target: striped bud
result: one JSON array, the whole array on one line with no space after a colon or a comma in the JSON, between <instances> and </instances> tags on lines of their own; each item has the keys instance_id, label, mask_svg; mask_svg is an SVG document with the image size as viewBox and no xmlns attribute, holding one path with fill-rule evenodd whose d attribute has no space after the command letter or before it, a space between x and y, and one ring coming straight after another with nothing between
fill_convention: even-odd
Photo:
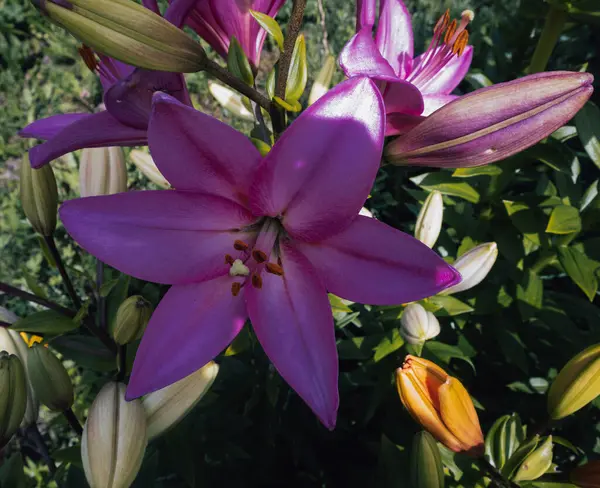
<instances>
[{"instance_id":1,"label":"striped bud","mask_svg":"<svg viewBox=\"0 0 600 488\"><path fill-rule=\"evenodd\" d=\"M158 169L151 156L146 152L134 149L130 153L131 160L140 171L153 183L162 188L166 189L170 189L170 184Z\"/></svg>"},{"instance_id":2,"label":"striped bud","mask_svg":"<svg viewBox=\"0 0 600 488\"><path fill-rule=\"evenodd\" d=\"M62 362L47 348L40 345L35 345L28 350L27 363L27 368L30 381L36 395L40 402L51 410L56 411L63 411L68 409L72 406L74 399L74 393L72 384L68 374Z\"/></svg>"},{"instance_id":3,"label":"striped bud","mask_svg":"<svg viewBox=\"0 0 600 488\"><path fill-rule=\"evenodd\" d=\"M412 445L410 470L411 488L444 488L444 477L443 466L439 449L435 440L427 431L421 431L414 436Z\"/></svg>"},{"instance_id":4,"label":"striped bud","mask_svg":"<svg viewBox=\"0 0 600 488\"><path fill-rule=\"evenodd\" d=\"M43 236L48 236L52 235L56 227L58 200L57 186L53 171L50 165L47 165L38 169L31 168L28 156L24 155L21 162L20 183L20 197L22 206L25 214L31 225L35 231Z\"/></svg>"},{"instance_id":5,"label":"striped bud","mask_svg":"<svg viewBox=\"0 0 600 488\"><path fill-rule=\"evenodd\" d=\"M108 195L127 191L127 172L124 153L122 147L100 147L96 148L86 148L82 150L79 170L80 180L80 193L81 197Z\"/></svg>"},{"instance_id":6,"label":"striped bud","mask_svg":"<svg viewBox=\"0 0 600 488\"><path fill-rule=\"evenodd\" d=\"M467 290L477 285L486 277L496 261L498 254L497 246L495 242L490 242L479 245L463 254L453 263L453 267L459 272L462 278L461 282L456 285L450 287L439 294L448 295Z\"/></svg>"},{"instance_id":7,"label":"striped bud","mask_svg":"<svg viewBox=\"0 0 600 488\"><path fill-rule=\"evenodd\" d=\"M141 338L144 332L152 314L153 308L151 304L141 296L136 295L130 297L123 301L119 307L111 328L111 332L115 342L122 345Z\"/></svg>"},{"instance_id":8,"label":"striped bud","mask_svg":"<svg viewBox=\"0 0 600 488\"><path fill-rule=\"evenodd\" d=\"M0 450L6 445L21 424L24 416L27 404L27 391L25 371L21 362L17 356L4 351L0 351Z\"/></svg>"},{"instance_id":9,"label":"striped bud","mask_svg":"<svg viewBox=\"0 0 600 488\"><path fill-rule=\"evenodd\" d=\"M440 325L434 314L425 310L419 303L412 303L407 306L404 311L401 318L401 326L400 331L403 338L410 344L422 344L426 341L435 338L440 332Z\"/></svg>"},{"instance_id":10,"label":"striped bud","mask_svg":"<svg viewBox=\"0 0 600 488\"><path fill-rule=\"evenodd\" d=\"M442 196L440 192L436 190L430 193L426 199L418 215L415 228L415 237L430 248L432 248L437 240L442 227L443 211L444 210Z\"/></svg>"}]
</instances>

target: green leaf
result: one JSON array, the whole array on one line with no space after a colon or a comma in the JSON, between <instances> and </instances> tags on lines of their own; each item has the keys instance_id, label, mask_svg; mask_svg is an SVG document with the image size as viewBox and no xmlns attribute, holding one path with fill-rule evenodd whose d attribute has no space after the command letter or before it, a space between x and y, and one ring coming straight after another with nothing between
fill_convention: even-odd
<instances>
[{"instance_id":1,"label":"green leaf","mask_svg":"<svg viewBox=\"0 0 600 488\"><path fill-rule=\"evenodd\" d=\"M26 281L27 285L32 292L39 297L47 299L48 298L47 294L43 288L38 284L38 279L34 277L30 274L25 266L21 266L21 273Z\"/></svg>"},{"instance_id":2,"label":"green leaf","mask_svg":"<svg viewBox=\"0 0 600 488\"><path fill-rule=\"evenodd\" d=\"M454 171L452 177L467 178L478 176L494 176L502 174L502 170L501 167L493 164L488 165L464 168L459 168Z\"/></svg>"},{"instance_id":3,"label":"green leaf","mask_svg":"<svg viewBox=\"0 0 600 488\"><path fill-rule=\"evenodd\" d=\"M496 420L486 436L485 441L485 455L488 461L497 469L501 469L525 439L525 433L519 415L515 413L511 415L506 415Z\"/></svg>"},{"instance_id":4,"label":"green leaf","mask_svg":"<svg viewBox=\"0 0 600 488\"><path fill-rule=\"evenodd\" d=\"M28 484L28 480L24 472L24 467L21 455L21 453L17 451L12 454L0 467L0 487L13 488L27 488Z\"/></svg>"},{"instance_id":5,"label":"green leaf","mask_svg":"<svg viewBox=\"0 0 600 488\"><path fill-rule=\"evenodd\" d=\"M328 296L330 304L334 313L338 312L342 312L351 313L352 309L348 307L344 300L337 296L333 294L329 293Z\"/></svg>"},{"instance_id":6,"label":"green leaf","mask_svg":"<svg viewBox=\"0 0 600 488\"><path fill-rule=\"evenodd\" d=\"M253 16L263 29L264 29L273 37L282 53L284 50L284 38L283 33L279 25L276 20L269 16L263 13L253 10L249 10L250 14Z\"/></svg>"},{"instance_id":7,"label":"green leaf","mask_svg":"<svg viewBox=\"0 0 600 488\"><path fill-rule=\"evenodd\" d=\"M90 336L76 335L69 335L55 338L51 342L52 347L64 356L64 357L73 361L80 366L96 371L103 372L107 372L116 369L116 358L102 343L99 339Z\"/></svg>"},{"instance_id":8,"label":"green leaf","mask_svg":"<svg viewBox=\"0 0 600 488\"><path fill-rule=\"evenodd\" d=\"M466 313L472 312L474 309L469 305L463 302L452 296L441 296L437 295L429 298L428 302L435 306L437 310L442 309L450 316L455 316Z\"/></svg>"},{"instance_id":9,"label":"green leaf","mask_svg":"<svg viewBox=\"0 0 600 488\"><path fill-rule=\"evenodd\" d=\"M393 329L385 334L385 335L379 344L375 348L374 361L377 362L385 357L401 348L404 344L404 340L400 334L399 329Z\"/></svg>"},{"instance_id":10,"label":"green leaf","mask_svg":"<svg viewBox=\"0 0 600 488\"><path fill-rule=\"evenodd\" d=\"M11 329L21 332L26 332L41 335L57 335L72 331L79 327L79 323L64 315L53 310L46 310L44 311L36 312L26 317L20 319L10 326Z\"/></svg>"},{"instance_id":11,"label":"green leaf","mask_svg":"<svg viewBox=\"0 0 600 488\"><path fill-rule=\"evenodd\" d=\"M519 310L523 319L527 320L535 316L542 307L543 295L543 285L542 281L537 274L530 270L527 270L523 277L522 281L517 286L517 290L516 294Z\"/></svg>"},{"instance_id":12,"label":"green leaf","mask_svg":"<svg viewBox=\"0 0 600 488\"><path fill-rule=\"evenodd\" d=\"M496 328L495 331L499 346L503 353L507 362L515 365L525 373L527 374L529 370L528 359L524 345L518 335L503 328Z\"/></svg>"},{"instance_id":13,"label":"green leaf","mask_svg":"<svg viewBox=\"0 0 600 488\"><path fill-rule=\"evenodd\" d=\"M464 181L456 181L449 172L442 171L435 173L427 173L411 178L411 181L422 188L430 191L437 190L443 194L462 198L472 203L477 203L480 199L480 194L468 183Z\"/></svg>"},{"instance_id":14,"label":"green leaf","mask_svg":"<svg viewBox=\"0 0 600 488\"><path fill-rule=\"evenodd\" d=\"M568 234L581 231L581 218L578 209L574 207L566 205L560 205L553 208L546 230L547 233L560 234Z\"/></svg>"},{"instance_id":15,"label":"green leaf","mask_svg":"<svg viewBox=\"0 0 600 488\"><path fill-rule=\"evenodd\" d=\"M249 62L241 46L236 38L232 36L230 42L227 59L227 67L229 72L249 86L254 86L254 76Z\"/></svg>"},{"instance_id":16,"label":"green leaf","mask_svg":"<svg viewBox=\"0 0 600 488\"><path fill-rule=\"evenodd\" d=\"M538 444L540 439L539 435L535 435L532 439L525 443L520 446L508 460L500 471L502 475L506 478L510 479L516 470L522 463L536 448Z\"/></svg>"},{"instance_id":17,"label":"green leaf","mask_svg":"<svg viewBox=\"0 0 600 488\"><path fill-rule=\"evenodd\" d=\"M99 293L101 297L107 297L115 286L119 283L119 279L117 278L118 279L114 279L104 282L101 286L99 290Z\"/></svg>"},{"instance_id":18,"label":"green leaf","mask_svg":"<svg viewBox=\"0 0 600 488\"><path fill-rule=\"evenodd\" d=\"M579 137L590 159L600 168L600 109L592 102L587 102L575 117L575 121Z\"/></svg>"},{"instance_id":19,"label":"green leaf","mask_svg":"<svg viewBox=\"0 0 600 488\"><path fill-rule=\"evenodd\" d=\"M299 35L296 41L293 52L289 69L285 95L286 101L289 103L298 101L304 92L308 78L308 73L306 51L306 44L304 35Z\"/></svg>"},{"instance_id":20,"label":"green leaf","mask_svg":"<svg viewBox=\"0 0 600 488\"><path fill-rule=\"evenodd\" d=\"M358 337L340 340L337 345L339 358L344 359L365 360L371 358L373 354L373 348L381 341L381 336L371 336L367 337Z\"/></svg>"},{"instance_id":21,"label":"green leaf","mask_svg":"<svg viewBox=\"0 0 600 488\"><path fill-rule=\"evenodd\" d=\"M587 189L582 197L580 202L579 207L580 212L583 212L595 199L598 195L599 191L598 186L599 180L595 180Z\"/></svg>"},{"instance_id":22,"label":"green leaf","mask_svg":"<svg viewBox=\"0 0 600 488\"><path fill-rule=\"evenodd\" d=\"M78 445L56 450L52 454L52 458L57 461L73 464L83 469L83 465L81 455L81 445Z\"/></svg>"},{"instance_id":23,"label":"green leaf","mask_svg":"<svg viewBox=\"0 0 600 488\"><path fill-rule=\"evenodd\" d=\"M225 352L225 356L232 356L240 353L244 351L250 347L251 343L250 333L246 325L235 338L226 350Z\"/></svg>"},{"instance_id":24,"label":"green leaf","mask_svg":"<svg viewBox=\"0 0 600 488\"><path fill-rule=\"evenodd\" d=\"M558 255L559 261L565 271L569 276L581 289L586 295L591 302L597 293L598 284L593 264L586 254L576 248L570 247L558 247Z\"/></svg>"},{"instance_id":25,"label":"green leaf","mask_svg":"<svg viewBox=\"0 0 600 488\"><path fill-rule=\"evenodd\" d=\"M468 363L473 369L475 372L475 366L471 360L459 347L450 345L435 341L427 341L425 344L424 349L444 363L449 364L452 359L459 359Z\"/></svg>"}]
</instances>

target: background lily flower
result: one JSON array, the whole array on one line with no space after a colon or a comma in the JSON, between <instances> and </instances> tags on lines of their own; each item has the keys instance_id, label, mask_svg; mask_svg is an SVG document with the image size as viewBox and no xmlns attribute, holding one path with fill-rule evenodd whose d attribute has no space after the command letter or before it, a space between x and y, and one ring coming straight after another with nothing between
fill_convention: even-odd
<instances>
[{"instance_id":1,"label":"background lily flower","mask_svg":"<svg viewBox=\"0 0 600 488\"><path fill-rule=\"evenodd\" d=\"M91 114L87 113L76 113L56 115L33 122L19 132L19 136L46 140L29 151L31 167L37 168L67 153L84 148L116 146L134 146L147 144L147 127L151 109L152 94L156 91L163 91L172 95L182 102L192 106L183 75L179 73L170 73L136 68L101 54L97 55L88 47L84 45L79 50L81 56L90 70L98 74L103 88L106 111ZM165 13L165 18L180 27L191 6L190 0L176 0Z\"/></svg>"},{"instance_id":2,"label":"background lily flower","mask_svg":"<svg viewBox=\"0 0 600 488\"><path fill-rule=\"evenodd\" d=\"M412 237L371 218L358 215L378 171L383 141L383 104L376 86L363 76L339 84L298 117L264 158L245 136L226 125L161 93L156 94L149 130L149 146L157 166L175 190L134 192L72 200L61 206L61 217L69 233L81 246L107 264L140 279L173 285L155 310L137 353L127 396L132 399L164 387L196 371L220 353L240 331L249 316L259 342L281 375L329 428L334 428L338 403L338 365L333 321L327 291L349 300L373 304L399 304L432 295L459 281L460 275L429 248ZM173 156L173 141L177 143L177 156Z\"/></svg>"},{"instance_id":3,"label":"background lily flower","mask_svg":"<svg viewBox=\"0 0 600 488\"><path fill-rule=\"evenodd\" d=\"M472 46L468 46L468 34L466 27L473 17L472 11L464 11L459 22L451 20L447 11L437 22L431 42L426 52L414 58L412 23L410 15L402 0L381 0L377 31L373 40L373 28L375 21L376 0L357 0L357 32L346 45L340 55L340 65L347 76L365 75L377 80L384 98L387 116L386 135L400 134L420 121L420 116L426 116L457 97L450 94L466 75L472 60Z\"/></svg>"},{"instance_id":4,"label":"background lily flower","mask_svg":"<svg viewBox=\"0 0 600 488\"><path fill-rule=\"evenodd\" d=\"M257 69L260 59L260 55L267 33L249 13L250 9L263 13L274 18L286 0L198 0L186 20L186 24L194 30L201 37L221 56L226 60L231 38L235 37L240 44L249 61Z\"/></svg>"}]
</instances>

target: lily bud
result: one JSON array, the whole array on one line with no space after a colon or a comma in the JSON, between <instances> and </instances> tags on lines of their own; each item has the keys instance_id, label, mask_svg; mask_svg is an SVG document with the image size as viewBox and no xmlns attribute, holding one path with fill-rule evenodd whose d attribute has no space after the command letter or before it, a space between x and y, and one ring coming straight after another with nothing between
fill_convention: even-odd
<instances>
[{"instance_id":1,"label":"lily bud","mask_svg":"<svg viewBox=\"0 0 600 488\"><path fill-rule=\"evenodd\" d=\"M34 4L53 21L64 28L93 50L134 66L153 70L175 72L194 72L202 70L206 56L201 46L180 29L150 10L132 1L118 0L34 0Z\"/></svg>"},{"instance_id":2,"label":"lily bud","mask_svg":"<svg viewBox=\"0 0 600 488\"><path fill-rule=\"evenodd\" d=\"M58 202L58 198L56 181L51 166L47 165L38 169L31 168L28 156L24 155L21 162L20 183L20 196L22 207L27 218L35 231L44 236L50 236L55 231L56 225Z\"/></svg>"},{"instance_id":3,"label":"lily bud","mask_svg":"<svg viewBox=\"0 0 600 488\"><path fill-rule=\"evenodd\" d=\"M557 420L565 417L579 410L594 400L600 393L600 343L589 347L572 358L563 368L553 382L548 393L548 412L551 418Z\"/></svg>"},{"instance_id":4,"label":"lily bud","mask_svg":"<svg viewBox=\"0 0 600 488\"><path fill-rule=\"evenodd\" d=\"M108 195L127 191L127 172L124 153L122 147L100 147L96 148L86 148L82 150L79 170L80 180L80 193L81 197Z\"/></svg>"},{"instance_id":5,"label":"lily bud","mask_svg":"<svg viewBox=\"0 0 600 488\"><path fill-rule=\"evenodd\" d=\"M402 367L397 370L396 375L397 388L402 402L414 419L418 422L441 443L455 452L465 452L473 456L482 456L484 451L484 441L477 414L469 394L459 380L450 376L441 368L432 362L418 357L408 355Z\"/></svg>"},{"instance_id":6,"label":"lily bud","mask_svg":"<svg viewBox=\"0 0 600 488\"><path fill-rule=\"evenodd\" d=\"M206 394L216 378L219 368L215 362L211 361L203 367L190 375L164 388L146 395L142 400L142 405L146 413L148 433L148 439L151 440L161 435L173 427L189 413L193 408Z\"/></svg>"},{"instance_id":7,"label":"lily bud","mask_svg":"<svg viewBox=\"0 0 600 488\"><path fill-rule=\"evenodd\" d=\"M141 296L137 295L129 297L119 305L111 330L114 341L121 345L128 343L141 338L144 332L152 314L153 308L151 304Z\"/></svg>"},{"instance_id":8,"label":"lily bud","mask_svg":"<svg viewBox=\"0 0 600 488\"><path fill-rule=\"evenodd\" d=\"M137 475L142 463L147 442L146 423L144 411L139 400L125 401L125 393L126 387L123 383L109 382L101 389L90 408L88 417L83 430L81 445L81 453L85 476L91 488L126 488L132 484Z\"/></svg>"},{"instance_id":9,"label":"lily bud","mask_svg":"<svg viewBox=\"0 0 600 488\"><path fill-rule=\"evenodd\" d=\"M419 303L412 303L407 306L404 311L401 318L401 326L400 331L403 338L410 344L422 344L426 341L435 338L440 332L440 325L434 314L425 310Z\"/></svg>"},{"instance_id":10,"label":"lily bud","mask_svg":"<svg viewBox=\"0 0 600 488\"><path fill-rule=\"evenodd\" d=\"M313 83L308 100L308 105L311 105L315 102L329 90L335 70L335 56L329 55L326 58L324 63Z\"/></svg>"},{"instance_id":11,"label":"lily bud","mask_svg":"<svg viewBox=\"0 0 600 488\"><path fill-rule=\"evenodd\" d=\"M67 371L60 360L47 348L36 344L35 346L28 350L27 365L29 379L37 397L42 404L54 411L63 411L68 409L72 406L74 399L73 387Z\"/></svg>"},{"instance_id":12,"label":"lily bud","mask_svg":"<svg viewBox=\"0 0 600 488\"><path fill-rule=\"evenodd\" d=\"M433 437L428 432L422 431L415 435L413 439L411 455L411 468L410 473L411 481L410 488L444 488L444 475L441 457L437 444Z\"/></svg>"},{"instance_id":13,"label":"lily bud","mask_svg":"<svg viewBox=\"0 0 600 488\"><path fill-rule=\"evenodd\" d=\"M245 83L250 86L254 86L254 76L249 62L240 44L236 38L232 37L230 41L227 60L227 67L231 74L232 74Z\"/></svg>"},{"instance_id":14,"label":"lily bud","mask_svg":"<svg viewBox=\"0 0 600 488\"><path fill-rule=\"evenodd\" d=\"M142 173L153 183L165 189L170 189L170 184L164 177L160 171L159 171L150 154L140 150L132 150L130 153L131 160Z\"/></svg>"},{"instance_id":15,"label":"lily bud","mask_svg":"<svg viewBox=\"0 0 600 488\"><path fill-rule=\"evenodd\" d=\"M574 469L570 475L570 481L580 488L600 488L600 461L596 460L587 463Z\"/></svg>"},{"instance_id":16,"label":"lily bud","mask_svg":"<svg viewBox=\"0 0 600 488\"><path fill-rule=\"evenodd\" d=\"M25 371L21 362L17 356L4 351L0 351L0 449L6 445L21 424L24 416L27 404L27 392Z\"/></svg>"},{"instance_id":17,"label":"lily bud","mask_svg":"<svg viewBox=\"0 0 600 488\"><path fill-rule=\"evenodd\" d=\"M469 289L480 283L487 275L493 266L497 258L498 254L497 243L491 242L479 245L468 251L456 260L453 266L460 274L462 278L461 282L444 290L440 295L448 295Z\"/></svg>"},{"instance_id":18,"label":"lily bud","mask_svg":"<svg viewBox=\"0 0 600 488\"><path fill-rule=\"evenodd\" d=\"M529 481L535 480L540 477L548 471L552 464L553 453L552 436L548 436L545 441L528 455L518 469L513 478L514 482Z\"/></svg>"},{"instance_id":19,"label":"lily bud","mask_svg":"<svg viewBox=\"0 0 600 488\"><path fill-rule=\"evenodd\" d=\"M240 94L226 87L209 80L208 84L210 93L221 106L227 110L233 115L242 119L250 121L254 121L254 116L250 110L245 105Z\"/></svg>"},{"instance_id":20,"label":"lily bud","mask_svg":"<svg viewBox=\"0 0 600 488\"><path fill-rule=\"evenodd\" d=\"M436 190L430 193L426 199L418 215L415 228L415 237L431 249L437 240L441 230L444 209L442 196L440 192Z\"/></svg>"},{"instance_id":21,"label":"lily bud","mask_svg":"<svg viewBox=\"0 0 600 488\"><path fill-rule=\"evenodd\" d=\"M439 167L467 167L484 165L506 158L531 146L552 133L571 119L591 96L593 76L588 73L558 71L534 74L512 81L480 89L456 99L433 113L415 127L393 141L385 149L384 158L392 164L421 165Z\"/></svg>"}]
</instances>

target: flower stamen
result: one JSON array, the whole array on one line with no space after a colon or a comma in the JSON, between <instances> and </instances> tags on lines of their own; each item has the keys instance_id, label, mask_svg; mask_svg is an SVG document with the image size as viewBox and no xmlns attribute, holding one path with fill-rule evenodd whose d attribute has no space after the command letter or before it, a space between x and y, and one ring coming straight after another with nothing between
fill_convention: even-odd
<instances>
[{"instance_id":1,"label":"flower stamen","mask_svg":"<svg viewBox=\"0 0 600 488\"><path fill-rule=\"evenodd\" d=\"M267 254L260 250L256 249L252 251L252 256L257 263L264 263L268 258Z\"/></svg>"},{"instance_id":2,"label":"flower stamen","mask_svg":"<svg viewBox=\"0 0 600 488\"><path fill-rule=\"evenodd\" d=\"M234 259L231 255L227 254L225 256L225 264L233 265L234 263Z\"/></svg>"},{"instance_id":3,"label":"flower stamen","mask_svg":"<svg viewBox=\"0 0 600 488\"><path fill-rule=\"evenodd\" d=\"M265 267L267 272L273 274L277 276L283 276L284 274L283 268L278 264L272 263L268 262Z\"/></svg>"},{"instance_id":4,"label":"flower stamen","mask_svg":"<svg viewBox=\"0 0 600 488\"><path fill-rule=\"evenodd\" d=\"M231 286L231 292L234 297L236 297L239 293L242 287L242 284L238 282L234 282Z\"/></svg>"},{"instance_id":5,"label":"flower stamen","mask_svg":"<svg viewBox=\"0 0 600 488\"><path fill-rule=\"evenodd\" d=\"M256 273L254 273L251 278L251 282L254 288L259 289L263 288L262 287L262 279L260 275Z\"/></svg>"},{"instance_id":6,"label":"flower stamen","mask_svg":"<svg viewBox=\"0 0 600 488\"><path fill-rule=\"evenodd\" d=\"M250 246L246 243L240 240L235 240L234 243L234 249L240 251L246 251L249 247Z\"/></svg>"},{"instance_id":7,"label":"flower stamen","mask_svg":"<svg viewBox=\"0 0 600 488\"><path fill-rule=\"evenodd\" d=\"M97 73L99 63L93 51L88 45L82 44L78 49L80 56L90 71Z\"/></svg>"}]
</instances>

